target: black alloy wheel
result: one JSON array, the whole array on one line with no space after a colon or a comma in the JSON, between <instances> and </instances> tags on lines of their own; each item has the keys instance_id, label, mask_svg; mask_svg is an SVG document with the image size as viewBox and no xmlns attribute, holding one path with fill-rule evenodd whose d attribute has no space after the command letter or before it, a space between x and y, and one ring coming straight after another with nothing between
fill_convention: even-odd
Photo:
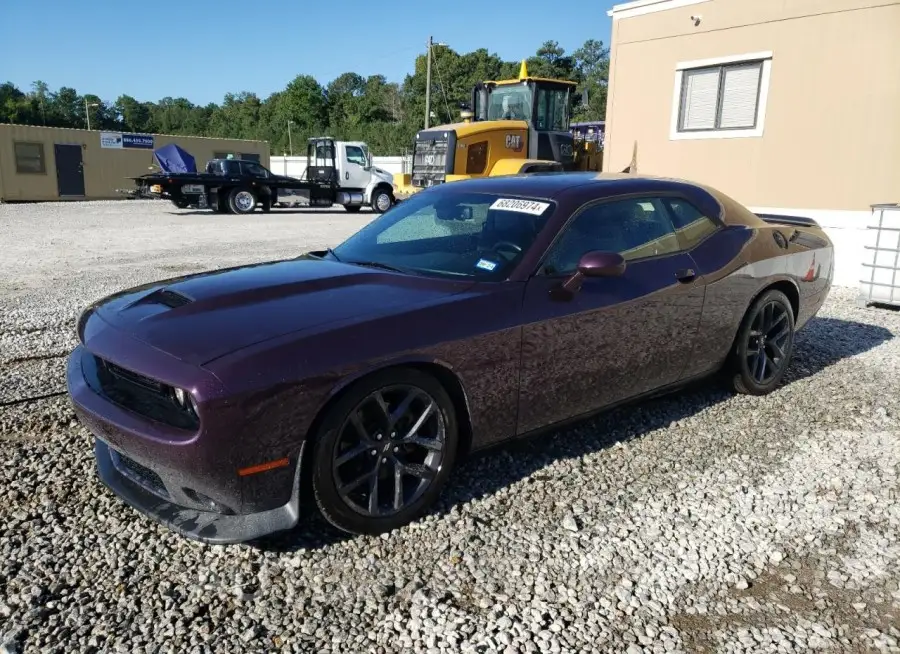
<instances>
[{"instance_id":1,"label":"black alloy wheel","mask_svg":"<svg viewBox=\"0 0 900 654\"><path fill-rule=\"evenodd\" d=\"M792 307L788 299L782 292L773 289L764 293L754 304L744 318L738 337L733 385L738 393L765 395L775 389L780 382L790 362L793 352L795 320Z\"/></svg>"},{"instance_id":2,"label":"black alloy wheel","mask_svg":"<svg viewBox=\"0 0 900 654\"><path fill-rule=\"evenodd\" d=\"M315 496L323 515L338 528L355 533L382 533L407 523L421 515L435 499L446 481L454 462L458 439L457 424L451 400L442 386L432 377L416 370L400 370L387 377L380 374L354 388L338 402L325 420L316 445L313 478Z\"/></svg>"}]
</instances>

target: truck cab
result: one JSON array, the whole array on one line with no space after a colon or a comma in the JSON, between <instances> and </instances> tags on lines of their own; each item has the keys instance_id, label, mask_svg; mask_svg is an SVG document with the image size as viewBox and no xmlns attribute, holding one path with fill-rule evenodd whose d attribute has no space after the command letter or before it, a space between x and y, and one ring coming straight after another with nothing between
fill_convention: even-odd
<instances>
[{"instance_id":1,"label":"truck cab","mask_svg":"<svg viewBox=\"0 0 900 654\"><path fill-rule=\"evenodd\" d=\"M307 149L307 167L303 178L320 188L329 187L335 190L330 202L343 205L347 211L355 212L365 205L369 205L377 212L381 213L388 210L394 203L394 187L392 174L375 166L366 143L358 141L338 141L330 137L309 138ZM313 205L325 206L329 201L327 194L310 192L309 202Z\"/></svg>"}]
</instances>

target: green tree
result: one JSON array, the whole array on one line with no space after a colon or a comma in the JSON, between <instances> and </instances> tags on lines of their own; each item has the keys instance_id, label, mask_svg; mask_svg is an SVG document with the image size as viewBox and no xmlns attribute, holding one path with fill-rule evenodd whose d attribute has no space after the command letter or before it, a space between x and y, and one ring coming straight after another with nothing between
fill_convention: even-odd
<instances>
[{"instance_id":1,"label":"green tree","mask_svg":"<svg viewBox=\"0 0 900 654\"><path fill-rule=\"evenodd\" d=\"M580 48L572 53L581 83L578 87L584 101L576 108L575 115L578 120L605 120L608 85L609 65L609 51L601 41L590 39Z\"/></svg>"}]
</instances>

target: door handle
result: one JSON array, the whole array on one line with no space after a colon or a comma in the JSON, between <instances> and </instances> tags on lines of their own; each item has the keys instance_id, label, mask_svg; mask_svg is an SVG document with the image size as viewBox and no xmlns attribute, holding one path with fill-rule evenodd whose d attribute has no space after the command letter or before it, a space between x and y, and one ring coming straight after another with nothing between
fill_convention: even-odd
<instances>
[{"instance_id":1,"label":"door handle","mask_svg":"<svg viewBox=\"0 0 900 654\"><path fill-rule=\"evenodd\" d=\"M696 277L696 273L693 269L689 268L684 268L686 269L681 269L676 272L676 278L681 282L688 282L693 281Z\"/></svg>"},{"instance_id":2,"label":"door handle","mask_svg":"<svg viewBox=\"0 0 900 654\"><path fill-rule=\"evenodd\" d=\"M345 179L348 180L349 180L349 171L345 172Z\"/></svg>"}]
</instances>

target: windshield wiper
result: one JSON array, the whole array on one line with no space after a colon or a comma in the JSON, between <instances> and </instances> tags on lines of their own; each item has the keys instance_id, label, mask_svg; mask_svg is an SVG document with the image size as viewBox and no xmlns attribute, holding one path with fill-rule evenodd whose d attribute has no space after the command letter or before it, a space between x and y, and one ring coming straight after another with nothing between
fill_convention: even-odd
<instances>
[{"instance_id":1,"label":"windshield wiper","mask_svg":"<svg viewBox=\"0 0 900 654\"><path fill-rule=\"evenodd\" d=\"M330 247L325 250L326 254L331 255L336 261L340 262L341 260L335 253L332 248L331 249Z\"/></svg>"},{"instance_id":2,"label":"windshield wiper","mask_svg":"<svg viewBox=\"0 0 900 654\"><path fill-rule=\"evenodd\" d=\"M410 269L402 268L379 262L373 261L346 261L345 263L367 267L375 268L395 272L407 274L411 273Z\"/></svg>"}]
</instances>

